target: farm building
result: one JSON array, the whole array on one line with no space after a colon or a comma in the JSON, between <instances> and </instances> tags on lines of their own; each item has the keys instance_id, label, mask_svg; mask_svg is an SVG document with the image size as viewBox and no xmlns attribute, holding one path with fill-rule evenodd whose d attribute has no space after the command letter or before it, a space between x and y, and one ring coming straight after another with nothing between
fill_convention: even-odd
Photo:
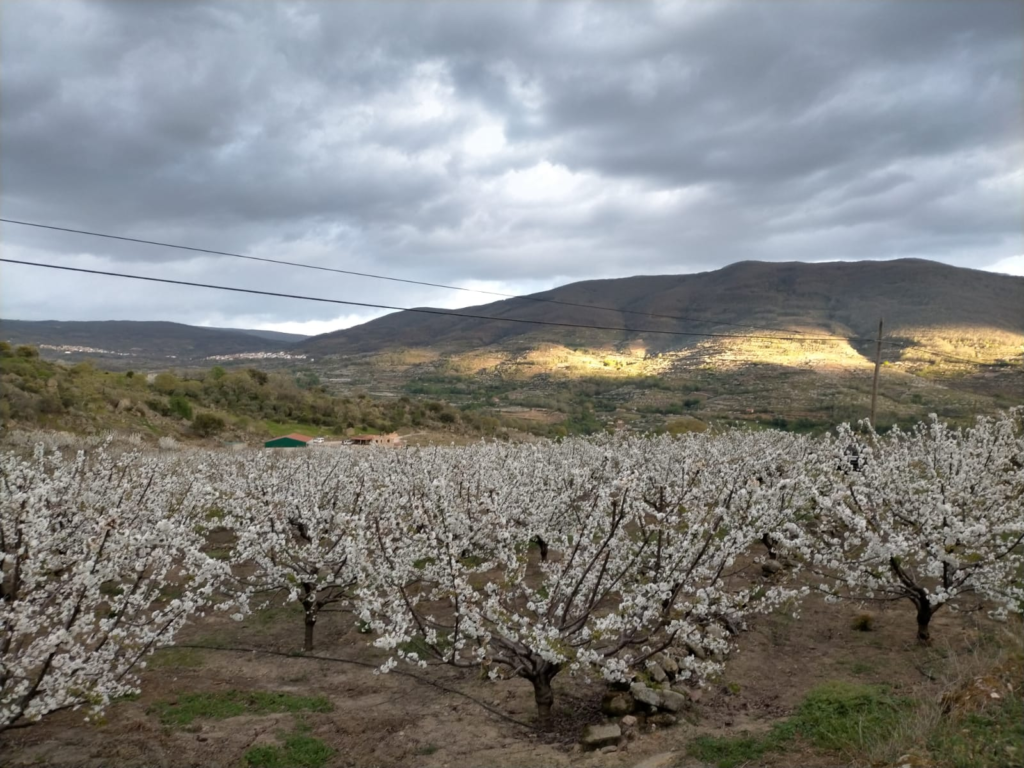
<instances>
[{"instance_id":1,"label":"farm building","mask_svg":"<svg viewBox=\"0 0 1024 768\"><path fill-rule=\"evenodd\" d=\"M384 445L397 446L401 444L401 440L397 433L392 432L386 435L361 435L353 436L350 440L353 445Z\"/></svg>"},{"instance_id":2,"label":"farm building","mask_svg":"<svg viewBox=\"0 0 1024 768\"><path fill-rule=\"evenodd\" d=\"M293 448L306 447L314 438L297 433L293 433L267 441L264 445L265 448Z\"/></svg>"}]
</instances>

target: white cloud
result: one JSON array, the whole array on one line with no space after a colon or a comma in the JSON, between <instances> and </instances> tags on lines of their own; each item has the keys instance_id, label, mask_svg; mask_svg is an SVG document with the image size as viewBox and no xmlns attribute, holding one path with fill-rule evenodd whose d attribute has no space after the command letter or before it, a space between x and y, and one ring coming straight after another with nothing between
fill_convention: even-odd
<instances>
[{"instance_id":1,"label":"white cloud","mask_svg":"<svg viewBox=\"0 0 1024 768\"><path fill-rule=\"evenodd\" d=\"M1019 276L1024 276L1024 255L1006 257L984 268L987 271Z\"/></svg>"}]
</instances>

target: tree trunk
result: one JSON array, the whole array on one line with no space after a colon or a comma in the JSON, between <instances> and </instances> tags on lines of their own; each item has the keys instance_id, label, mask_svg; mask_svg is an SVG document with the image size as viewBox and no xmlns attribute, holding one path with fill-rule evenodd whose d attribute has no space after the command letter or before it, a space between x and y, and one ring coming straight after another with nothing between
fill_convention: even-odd
<instances>
[{"instance_id":1,"label":"tree trunk","mask_svg":"<svg viewBox=\"0 0 1024 768\"><path fill-rule=\"evenodd\" d=\"M304 652L310 652L313 650L314 632L317 616L317 607L312 585L304 582L303 586L305 594L303 602L305 626L304 643Z\"/></svg>"},{"instance_id":2,"label":"tree trunk","mask_svg":"<svg viewBox=\"0 0 1024 768\"><path fill-rule=\"evenodd\" d=\"M538 675L531 679L534 689L535 702L537 707L537 711L538 721L541 726L547 726L550 721L554 697L550 682L551 678L543 674Z\"/></svg>"},{"instance_id":3,"label":"tree trunk","mask_svg":"<svg viewBox=\"0 0 1024 768\"><path fill-rule=\"evenodd\" d=\"M314 647L314 632L316 620L316 615L308 610L305 615L304 652L311 652Z\"/></svg>"},{"instance_id":4,"label":"tree trunk","mask_svg":"<svg viewBox=\"0 0 1024 768\"><path fill-rule=\"evenodd\" d=\"M931 642L929 627L930 621L935 612L927 600L925 599L916 603L917 607L917 639L920 644L927 645Z\"/></svg>"},{"instance_id":5,"label":"tree trunk","mask_svg":"<svg viewBox=\"0 0 1024 768\"><path fill-rule=\"evenodd\" d=\"M538 535L535 537L539 547L541 561L546 561L548 553L548 545L544 539Z\"/></svg>"}]
</instances>

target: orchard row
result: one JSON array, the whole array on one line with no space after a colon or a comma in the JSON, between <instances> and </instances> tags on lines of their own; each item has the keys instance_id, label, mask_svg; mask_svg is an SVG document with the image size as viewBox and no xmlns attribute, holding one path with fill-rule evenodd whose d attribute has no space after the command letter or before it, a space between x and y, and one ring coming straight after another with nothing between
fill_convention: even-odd
<instances>
[{"instance_id":1,"label":"orchard row","mask_svg":"<svg viewBox=\"0 0 1024 768\"><path fill-rule=\"evenodd\" d=\"M919 641L928 642L931 617L943 607L979 600L998 618L1024 605L1024 412L1020 409L960 431L935 420L882 436L841 427L835 436L812 438L776 432L651 437L619 436L512 445L498 443L446 448L233 453L196 451L156 454L99 449L0 454L0 730L66 708L102 709L113 697L136 691L146 655L169 642L187 620L217 609L238 619L270 600L302 603L305 648L312 651L318 617L327 606L348 610L369 642L387 653L384 672L401 663L441 662L486 669L491 676L519 676L532 682L540 719L551 713L554 677L564 671L623 682L643 673L661 651L682 649L680 676L696 686L718 671L747 616L774 610L796 611L805 594L819 590L830 599L905 600L912 606ZM208 537L217 530L231 542L228 556L211 557Z\"/></svg>"}]
</instances>

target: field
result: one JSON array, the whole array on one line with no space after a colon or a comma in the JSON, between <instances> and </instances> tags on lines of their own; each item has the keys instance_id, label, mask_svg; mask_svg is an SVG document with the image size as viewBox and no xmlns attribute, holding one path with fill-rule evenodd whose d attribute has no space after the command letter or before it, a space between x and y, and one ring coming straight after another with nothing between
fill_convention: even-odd
<instances>
[{"instance_id":1,"label":"field","mask_svg":"<svg viewBox=\"0 0 1024 768\"><path fill-rule=\"evenodd\" d=\"M179 638L178 646L157 652L143 676L141 697L114 704L99 724L84 724L79 713L65 713L2 737L7 765L117 766L245 766L253 748L283 745L289 735L303 729L333 751L325 766L461 765L618 766L654 765L688 767L753 763L776 766L901 765L1007 766L1020 763L1024 741L1020 679L1024 679L1020 624L995 624L974 613L939 616L933 648L919 648L908 633L906 611L899 607L875 613L872 631L858 631L851 626L859 607L810 600L797 622L782 613L760 618L742 636L724 677L709 688L678 725L644 733L612 754L580 751L576 744L586 723L600 721L601 685L570 679L560 681L567 695L553 734L514 724L484 708L480 702L529 725L533 717L532 691L524 680L481 681L478 674L450 669L433 670L421 681L398 675L376 675L369 667L316 659L321 656L379 665L383 654L371 652L346 615L332 615L319 629L325 641L315 654L301 654L300 611L275 608L256 614L242 626L226 620L200 620ZM896 730L847 739L838 749L821 749L803 738L786 744L778 751L751 757L725 743L716 751L701 738L736 739L739 733L765 736L773 725L786 722L811 690L833 682L883 687L915 706ZM210 701L234 690L280 693L292 697L321 697L331 704L328 712L277 712L220 717L200 716L189 722L165 722L158 707L199 695ZM969 690L976 685L978 716L968 700L943 715L940 701L943 694ZM954 722L957 753L948 752L942 737ZM270 653L234 652L226 648L256 649ZM1004 698L985 700L994 690Z\"/></svg>"},{"instance_id":2,"label":"field","mask_svg":"<svg viewBox=\"0 0 1024 768\"><path fill-rule=\"evenodd\" d=\"M707 766L774 765L1004 766L1022 761L1022 626L1024 437L1018 409L962 431L933 420L913 430L811 437L769 430L418 449L297 452L139 451L137 443L61 443L32 452L12 445L0 454L4 642L0 726L4 765L446 766L455 765Z\"/></svg>"}]
</instances>

